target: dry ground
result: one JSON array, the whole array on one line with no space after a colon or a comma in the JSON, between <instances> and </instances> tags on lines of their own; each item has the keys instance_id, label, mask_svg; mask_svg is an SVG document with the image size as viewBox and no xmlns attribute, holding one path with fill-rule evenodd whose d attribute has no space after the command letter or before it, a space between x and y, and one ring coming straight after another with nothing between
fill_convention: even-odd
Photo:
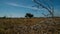
<instances>
[{"instance_id":1,"label":"dry ground","mask_svg":"<svg viewBox=\"0 0 60 34\"><path fill-rule=\"evenodd\" d=\"M29 32L29 27L32 26L33 26L41 22L41 23L49 20L46 18L6 18L4 19L0 19L0 34L28 34ZM60 18L54 18L51 22L53 21L57 24L59 24L54 26L55 27L60 29L59 25L60 27ZM26 27L24 30L23 27L27 26L27 30ZM50 17L49 19L51 19ZM40 23L39 25L41 25ZM23 32L21 32L22 30ZM24 31L25 33L23 33ZM21 28L23 29L20 29ZM27 32L25 32L25 31L26 31ZM34 34L34 33L33 32L33 34ZM36 33L35 32L35 34L36 34Z\"/></svg>"}]
</instances>

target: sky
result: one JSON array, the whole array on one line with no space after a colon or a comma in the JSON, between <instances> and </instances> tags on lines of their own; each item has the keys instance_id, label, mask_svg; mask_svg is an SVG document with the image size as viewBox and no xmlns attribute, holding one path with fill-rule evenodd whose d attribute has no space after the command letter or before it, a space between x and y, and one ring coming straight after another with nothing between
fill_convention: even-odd
<instances>
[{"instance_id":1,"label":"sky","mask_svg":"<svg viewBox=\"0 0 60 34\"><path fill-rule=\"evenodd\" d=\"M36 3L35 3L31 0L0 0L0 17L6 16L9 17L24 17L26 13L31 13L36 17L43 17L45 16L41 13L48 14L50 13L46 10L42 8L33 7L31 7L36 5ZM54 15L60 17L60 0L53 0L54 10Z\"/></svg>"}]
</instances>

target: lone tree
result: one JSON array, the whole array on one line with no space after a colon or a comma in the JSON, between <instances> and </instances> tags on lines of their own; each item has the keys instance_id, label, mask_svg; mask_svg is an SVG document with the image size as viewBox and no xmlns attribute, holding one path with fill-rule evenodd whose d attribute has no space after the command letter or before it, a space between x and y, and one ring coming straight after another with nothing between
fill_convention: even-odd
<instances>
[{"instance_id":1,"label":"lone tree","mask_svg":"<svg viewBox=\"0 0 60 34\"><path fill-rule=\"evenodd\" d=\"M30 13L26 13L25 17L27 18L31 18L35 16L34 15Z\"/></svg>"}]
</instances>

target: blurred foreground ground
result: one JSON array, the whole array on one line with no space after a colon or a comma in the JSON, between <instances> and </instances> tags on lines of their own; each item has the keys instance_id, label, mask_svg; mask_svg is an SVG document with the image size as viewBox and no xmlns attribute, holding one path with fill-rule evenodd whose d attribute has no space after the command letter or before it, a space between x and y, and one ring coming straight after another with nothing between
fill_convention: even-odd
<instances>
[{"instance_id":1,"label":"blurred foreground ground","mask_svg":"<svg viewBox=\"0 0 60 34\"><path fill-rule=\"evenodd\" d=\"M0 19L0 34L60 34L60 18L55 18L52 20L50 20L52 18L49 18L49 21L47 18L6 18L4 19Z\"/></svg>"}]
</instances>

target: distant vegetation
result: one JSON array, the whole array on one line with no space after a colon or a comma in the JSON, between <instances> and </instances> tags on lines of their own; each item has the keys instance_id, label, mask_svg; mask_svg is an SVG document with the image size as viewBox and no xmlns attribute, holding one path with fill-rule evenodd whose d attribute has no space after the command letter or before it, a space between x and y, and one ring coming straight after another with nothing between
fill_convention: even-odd
<instances>
[{"instance_id":1,"label":"distant vegetation","mask_svg":"<svg viewBox=\"0 0 60 34\"><path fill-rule=\"evenodd\" d=\"M4 16L2 17L0 17L0 18L4 18L3 19L8 17Z\"/></svg>"},{"instance_id":2,"label":"distant vegetation","mask_svg":"<svg viewBox=\"0 0 60 34\"><path fill-rule=\"evenodd\" d=\"M35 16L34 15L30 13L26 13L25 17L27 18L31 18Z\"/></svg>"}]
</instances>

